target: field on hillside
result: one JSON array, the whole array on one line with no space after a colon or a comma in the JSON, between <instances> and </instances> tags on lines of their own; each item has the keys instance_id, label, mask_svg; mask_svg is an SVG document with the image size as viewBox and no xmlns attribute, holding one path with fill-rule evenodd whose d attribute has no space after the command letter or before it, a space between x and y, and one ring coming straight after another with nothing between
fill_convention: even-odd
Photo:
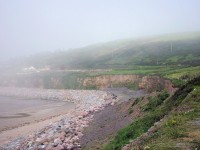
<instances>
[{"instance_id":1,"label":"field on hillside","mask_svg":"<svg viewBox=\"0 0 200 150\"><path fill-rule=\"evenodd\" d=\"M56 51L52 53L42 53L33 55L29 57L23 58L19 58L13 61L13 63L9 65L4 65L0 67L0 69L11 68L13 69L20 66L33 66L37 68L42 68L48 66L52 69L58 69L62 70L69 69L96 69L105 68L114 69L131 68L136 65L143 66L161 66L174 65L195 66L199 66L200 62L200 32L192 32L190 33L185 33L169 34L151 37L147 37L135 39L128 39L110 42L97 44L77 49L62 51Z\"/></svg>"},{"instance_id":2,"label":"field on hillside","mask_svg":"<svg viewBox=\"0 0 200 150\"><path fill-rule=\"evenodd\" d=\"M172 80L173 84L179 87L191 79L200 74L200 32L188 33L170 34L144 38L134 39L128 39L93 45L77 49L65 51L58 51L50 53L37 54L29 57L16 59L11 62L5 62L0 67L0 86L11 86L13 85L18 86L63 89L86 89L81 84L82 80L87 77L92 77L104 75L121 75L136 74L145 76L148 75L157 75ZM23 72L23 70L31 67L35 68L34 72ZM49 71L43 71L48 67ZM91 89L96 87L88 87ZM70 70L76 70L74 71L68 71Z\"/></svg>"},{"instance_id":3,"label":"field on hillside","mask_svg":"<svg viewBox=\"0 0 200 150\"><path fill-rule=\"evenodd\" d=\"M170 79L175 86L179 87L195 77L200 75L200 66L191 67L187 66L171 66L167 65L169 66L132 66L132 68L124 69L113 69L109 71L93 71L77 72L55 71L44 72L27 74L22 74L14 75L16 74L8 75L4 74L4 75L0 74L0 86L7 86L30 87L36 87L50 89L96 89L96 87L84 87L82 83L85 78L91 78L99 76L110 75L110 76L115 75L130 75L153 76L159 76L163 78ZM122 85L128 88L129 88L129 85L124 84Z\"/></svg>"},{"instance_id":4,"label":"field on hillside","mask_svg":"<svg viewBox=\"0 0 200 150\"><path fill-rule=\"evenodd\" d=\"M143 66L181 65L192 66L198 66L200 63L200 35L199 31L194 33L188 33L172 34L152 37L136 39L131 39L116 41L89 46L82 48L69 51L58 51L52 54L37 55L29 60L29 64L40 67L46 65L48 65L56 69L85 68L90 69L109 68L113 69L118 68L128 68L136 65Z\"/></svg>"}]
</instances>

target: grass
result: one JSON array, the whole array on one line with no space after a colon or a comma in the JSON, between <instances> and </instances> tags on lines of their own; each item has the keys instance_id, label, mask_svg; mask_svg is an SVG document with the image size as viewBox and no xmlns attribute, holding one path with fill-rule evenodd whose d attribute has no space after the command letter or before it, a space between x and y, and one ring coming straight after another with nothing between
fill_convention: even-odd
<instances>
[{"instance_id":1,"label":"grass","mask_svg":"<svg viewBox=\"0 0 200 150\"><path fill-rule=\"evenodd\" d=\"M183 85L188 81L197 76L200 75L200 66L195 67L179 66L130 66L125 69L116 69L109 71L103 72L55 72L53 71L45 73L42 73L22 75L5 76L1 77L0 84L2 86L4 86L4 84L8 83L13 80L17 82L14 83L19 86L32 86L34 87L41 86L45 88L62 89L97 89L97 87L95 86L90 86L86 87L82 86L82 82L84 78L89 77L94 77L104 75L139 75L140 77L144 76L148 76L154 75L162 77L171 80L173 84L177 87L181 87ZM138 83L124 82L125 83L113 84L113 87L123 87L123 86L133 90L137 90L138 88Z\"/></svg>"},{"instance_id":2,"label":"grass","mask_svg":"<svg viewBox=\"0 0 200 150\"><path fill-rule=\"evenodd\" d=\"M143 110L146 111L153 111L154 110L163 103L163 102L169 95L167 91L165 90L163 91L156 96L154 97L149 97L148 100L149 98L149 103L148 104L144 106Z\"/></svg>"},{"instance_id":3,"label":"grass","mask_svg":"<svg viewBox=\"0 0 200 150\"><path fill-rule=\"evenodd\" d=\"M104 75L138 75L142 76L151 75L155 75L168 79L170 79L172 82L176 87L180 87L186 83L188 81L194 78L195 77L200 75L200 66L193 67L183 66L165 65L163 66L135 66L129 67L125 69L113 69L112 71L106 72L91 73L86 76L91 77L92 77Z\"/></svg>"},{"instance_id":4,"label":"grass","mask_svg":"<svg viewBox=\"0 0 200 150\"><path fill-rule=\"evenodd\" d=\"M133 107L130 107L128 113L131 114L132 114L134 110Z\"/></svg>"},{"instance_id":5,"label":"grass","mask_svg":"<svg viewBox=\"0 0 200 150\"><path fill-rule=\"evenodd\" d=\"M189 146L194 149L197 148L197 150L200 146L200 135L198 134L199 128L194 125L191 124L192 121L200 116L200 86L196 86L192 92L187 96L178 108L178 109L182 111L176 112L176 111L172 114L169 117L162 126L158 133L149 139L144 145L150 147L150 150L169 149L187 149L185 148L178 148L176 147L177 143L182 143Z\"/></svg>"},{"instance_id":6,"label":"grass","mask_svg":"<svg viewBox=\"0 0 200 150\"><path fill-rule=\"evenodd\" d=\"M80 76L76 74L72 78L70 74L66 77L68 73L60 77L60 87L59 84L55 86L51 84L51 81L53 72L49 72L49 76L45 76L41 82L44 82L44 87L49 88L74 88L72 89L84 88L79 85L76 80L80 77L106 75L130 75L134 74L143 76L148 75L158 75L172 80L175 85L179 87L186 83L185 78L182 82L182 76L195 76L200 74L200 53L199 49L200 45L200 32L194 32L190 33L184 33L163 35L152 37L136 39L129 39L104 43L89 46L69 51L58 51L50 53L37 54L27 58L23 58L8 65L1 65L0 70L0 86L8 85L12 84L11 81L15 81L20 86L24 86L26 78L28 83L32 78L36 82L41 79L24 76L20 80L20 77L15 77L16 73L19 73L21 69L27 66L33 66L37 68L43 68L48 65L53 70L65 70L70 69L75 70L84 69L89 70L94 69L114 69L108 72L84 73L80 73ZM173 49L171 49L171 45L173 45ZM90 89L94 87L87 87Z\"/></svg>"},{"instance_id":7,"label":"grass","mask_svg":"<svg viewBox=\"0 0 200 150\"><path fill-rule=\"evenodd\" d=\"M167 94L163 94L159 96L162 101L162 102L155 100L149 102L153 104L149 104L148 108L152 109L142 117L137 119L132 123L126 127L120 130L112 141L102 149L109 150L114 150L112 149L118 150L120 149L131 140L135 139L147 131L154 123L158 121L166 115L173 109L179 106L187 97L190 92L193 91L194 87L192 86L199 86L200 84L200 77L198 77L188 83L180 88L174 95L169 98L163 103L163 99L167 97ZM173 117L167 124L168 129L166 128L169 132L167 132L170 136L176 138L176 137L180 137L184 134L177 132L175 132L172 127L172 126L180 124L179 123L181 118L175 117ZM194 115L189 113L185 116L189 116L191 118L196 116ZM156 105L158 106L158 104L161 105L157 108ZM184 118L182 118L182 121L184 121ZM157 102L160 102L158 103L154 103Z\"/></svg>"},{"instance_id":8,"label":"grass","mask_svg":"<svg viewBox=\"0 0 200 150\"><path fill-rule=\"evenodd\" d=\"M134 121L133 123L122 129L118 132L113 141L112 141L107 145L104 148L104 149L109 150L114 150L112 149L119 150L126 144L130 142L129 141L138 137L143 133L147 132L147 131L154 123L155 122L161 119L162 115L160 112L156 112L156 113L149 115L147 115Z\"/></svg>"},{"instance_id":9,"label":"grass","mask_svg":"<svg viewBox=\"0 0 200 150\"><path fill-rule=\"evenodd\" d=\"M119 131L117 135L112 142L104 147L104 149L108 150L115 149L121 149L123 145L129 143L129 141L136 138L141 135L141 134L146 132L154 123L162 118L164 114L163 110L159 109L154 111L150 114L146 115L143 117L136 120L125 128ZM161 95L166 95L168 94L164 94L165 92L158 97L162 97ZM154 103L153 101L152 103Z\"/></svg>"},{"instance_id":10,"label":"grass","mask_svg":"<svg viewBox=\"0 0 200 150\"><path fill-rule=\"evenodd\" d=\"M133 107L134 105L138 104L138 103L140 100L140 98L136 98L132 104L131 106Z\"/></svg>"},{"instance_id":11,"label":"grass","mask_svg":"<svg viewBox=\"0 0 200 150\"><path fill-rule=\"evenodd\" d=\"M129 39L98 44L85 47L77 49L66 51L57 51L53 53L45 53L36 55L19 61L24 66L34 66L38 68L41 68L45 66L49 66L55 69L95 69L116 68L120 69L121 68L131 67L137 65L143 66L174 65L189 65L194 66L199 65L200 61L200 53L199 49L200 45L200 31L195 33L190 33L176 34L164 35L155 37L151 37L136 39ZM173 46L173 51L171 48L171 43ZM13 65L18 65L21 65L17 63Z\"/></svg>"},{"instance_id":12,"label":"grass","mask_svg":"<svg viewBox=\"0 0 200 150\"><path fill-rule=\"evenodd\" d=\"M163 76L170 79L179 79L184 76L187 75L194 76L198 76L200 73L200 66L196 66L198 67L186 67L174 70L167 72L164 73Z\"/></svg>"},{"instance_id":13,"label":"grass","mask_svg":"<svg viewBox=\"0 0 200 150\"><path fill-rule=\"evenodd\" d=\"M170 57L166 60L169 62L179 62L177 61L183 57L180 56L174 56Z\"/></svg>"},{"instance_id":14,"label":"grass","mask_svg":"<svg viewBox=\"0 0 200 150\"><path fill-rule=\"evenodd\" d=\"M93 73L89 74L89 76L93 76L108 75L129 75L133 74L138 75L158 75L162 73L163 72L169 71L172 70L179 68L182 68L177 66L176 67L174 66L132 66L127 68L121 69L114 69L108 72L98 73Z\"/></svg>"}]
</instances>

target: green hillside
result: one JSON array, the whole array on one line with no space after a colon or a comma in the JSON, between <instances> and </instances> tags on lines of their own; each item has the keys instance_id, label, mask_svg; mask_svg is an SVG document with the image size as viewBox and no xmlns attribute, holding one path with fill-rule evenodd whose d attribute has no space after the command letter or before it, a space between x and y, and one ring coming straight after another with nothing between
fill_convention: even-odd
<instances>
[{"instance_id":1,"label":"green hillside","mask_svg":"<svg viewBox=\"0 0 200 150\"><path fill-rule=\"evenodd\" d=\"M200 63L200 32L196 32L190 33L169 34L157 36L146 38L132 39L122 40L105 43L88 46L83 48L70 50L66 51L57 51L53 53L41 54L36 55L28 58L28 64L40 67L46 65L52 66L50 68L65 69L71 69L77 68L81 69L85 68L89 69L104 68L126 68L130 66L137 65L181 65L198 66Z\"/></svg>"},{"instance_id":2,"label":"green hillside","mask_svg":"<svg viewBox=\"0 0 200 150\"><path fill-rule=\"evenodd\" d=\"M85 88L80 85L79 79L82 79L86 77L91 77L103 75L125 75L129 74L150 75L157 75L172 80L173 84L179 87L186 83L189 80L200 75L200 32L189 33L169 34L145 38L131 39L122 40L88 46L83 48L64 51L56 51L52 53L44 53L38 54L25 58L20 58L0 66L0 86L13 85L29 87L30 86L37 87L40 85L45 88L68 89L78 89ZM51 69L48 71L42 71L38 73L19 74L23 72L23 68L29 67L33 66L37 69L41 69L47 66ZM107 69L100 71L95 71L95 69ZM69 70L76 70L74 71L66 71Z\"/></svg>"}]
</instances>

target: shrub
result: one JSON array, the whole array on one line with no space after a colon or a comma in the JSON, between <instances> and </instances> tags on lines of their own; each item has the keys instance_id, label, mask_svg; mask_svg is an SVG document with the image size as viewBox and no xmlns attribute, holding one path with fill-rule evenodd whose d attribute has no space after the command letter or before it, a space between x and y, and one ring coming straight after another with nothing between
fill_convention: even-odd
<instances>
[{"instance_id":1,"label":"shrub","mask_svg":"<svg viewBox=\"0 0 200 150\"><path fill-rule=\"evenodd\" d=\"M148 100L149 98L149 102L144 108L144 110L147 111L151 110L151 111L156 109L156 107L160 106L163 102L169 95L167 91L165 90L163 91L155 97L149 97Z\"/></svg>"}]
</instances>

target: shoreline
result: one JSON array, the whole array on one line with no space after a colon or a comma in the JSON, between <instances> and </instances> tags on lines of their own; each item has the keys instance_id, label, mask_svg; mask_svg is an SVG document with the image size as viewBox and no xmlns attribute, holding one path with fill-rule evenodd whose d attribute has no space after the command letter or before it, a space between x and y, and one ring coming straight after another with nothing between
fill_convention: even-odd
<instances>
[{"instance_id":1,"label":"shoreline","mask_svg":"<svg viewBox=\"0 0 200 150\"><path fill-rule=\"evenodd\" d=\"M63 100L72 102L72 101L76 104L75 109L64 115L55 122L45 126L37 132L31 133L24 137L19 137L6 145L3 145L1 149L11 149L9 150L16 149L40 149L38 148L47 149L55 149L53 148L62 149L73 149L75 148L80 149L81 147L79 140L83 135L83 129L88 126L88 124L93 118L93 113L102 110L106 106L111 104L113 105L116 101L116 99L113 99L112 94L104 91L91 90L93 91L85 90L46 90L42 89L42 92L38 93L34 91L31 92L34 93L34 97L29 96L32 98L36 98L35 95L39 95L43 97L47 97L50 99L57 97L58 100ZM24 97L23 95L19 95L21 92L18 91L26 90L25 88L15 88L19 97ZM16 96L16 92L15 94L10 91L6 95ZM29 125L34 127L34 123ZM37 91L39 89L30 89ZM51 96L47 96L50 92ZM46 92L47 95L45 95L45 90ZM25 125L21 128L26 127ZM46 120L49 122L49 119Z\"/></svg>"},{"instance_id":2,"label":"shoreline","mask_svg":"<svg viewBox=\"0 0 200 150\"><path fill-rule=\"evenodd\" d=\"M30 124L39 122L54 118L67 113L72 109L75 108L75 104L71 102L56 101L48 100L44 100L24 98L22 99L20 98L0 96L0 136L3 131L6 131L14 129L19 127L28 125Z\"/></svg>"},{"instance_id":3,"label":"shoreline","mask_svg":"<svg viewBox=\"0 0 200 150\"><path fill-rule=\"evenodd\" d=\"M38 132L37 131L42 129L43 128L47 125L49 125L49 123L61 120L65 114L60 114L62 115L54 116L41 120L32 122L21 125L1 131L0 134L0 146L1 146L5 145L13 140L24 136L28 134L30 134L34 132Z\"/></svg>"}]
</instances>

